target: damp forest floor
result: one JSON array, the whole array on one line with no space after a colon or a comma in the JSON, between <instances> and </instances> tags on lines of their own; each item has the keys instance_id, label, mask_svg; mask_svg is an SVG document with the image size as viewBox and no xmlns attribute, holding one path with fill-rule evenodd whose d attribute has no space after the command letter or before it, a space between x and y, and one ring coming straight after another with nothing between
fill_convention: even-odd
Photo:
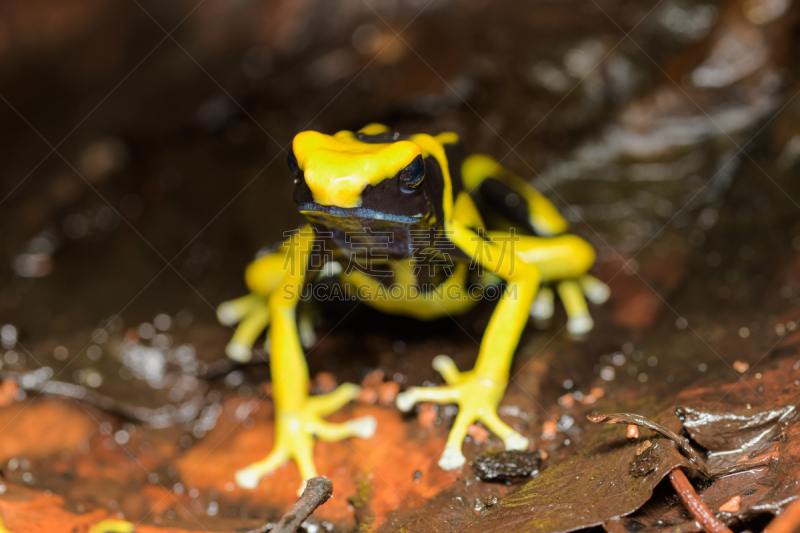
<instances>
[{"instance_id":1,"label":"damp forest floor","mask_svg":"<svg viewBox=\"0 0 800 533\"><path fill-rule=\"evenodd\" d=\"M392 405L395 394L409 386L442 383L430 363L437 354L449 354L461 370L471 368L493 305L488 301L466 315L425 323L382 315L352 303L317 308L313 346L306 350L315 393L349 381L364 384L362 395L330 420L371 414L379 423L375 437L315 445L316 464L333 485L333 496L302 525L306 531L438 532L701 531L667 477L680 468L715 518L735 531L761 531L800 498L800 151L797 3L786 0L445 1L203 1L106 3L99 0L13 0L0 7L0 157L0 519L8 532L112 531L112 519L131 523L137 532L269 531L294 502L301 479L290 463L249 491L237 488L232 473L269 452L274 434L268 352L260 343L253 363L236 366L223 355L232 331L216 322L215 306L246 291L241 273L250 259L299 224L283 149L304 128L330 133L381 121L402 132L457 131L467 151L492 154L547 195L598 253L593 273L612 287L608 303L590 308L596 327L580 340L568 336L561 308L548 324L530 323L521 340L499 416L531 441L540 463L535 475L491 482L479 479L471 468L476 455L502 449L502 442L480 426L473 426L463 448L468 460L463 469L445 473L436 464L457 409L423 404L404 416ZM685 438L702 463L652 429L591 423L592 413L640 414Z\"/></svg>"}]
</instances>

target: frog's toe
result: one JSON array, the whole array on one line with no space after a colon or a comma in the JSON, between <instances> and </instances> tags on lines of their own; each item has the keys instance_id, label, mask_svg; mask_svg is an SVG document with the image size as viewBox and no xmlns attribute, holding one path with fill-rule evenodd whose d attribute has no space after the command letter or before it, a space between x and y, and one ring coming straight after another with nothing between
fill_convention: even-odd
<instances>
[{"instance_id":1,"label":"frog's toe","mask_svg":"<svg viewBox=\"0 0 800 533\"><path fill-rule=\"evenodd\" d=\"M526 450L529 445L529 440L521 435L500 419L496 410L490 410L485 412L480 416L480 420L496 435L502 439L507 450Z\"/></svg>"},{"instance_id":2,"label":"frog's toe","mask_svg":"<svg viewBox=\"0 0 800 533\"><path fill-rule=\"evenodd\" d=\"M261 478L252 468L246 468L235 472L235 481L238 486L243 489L249 489L251 490L256 488Z\"/></svg>"},{"instance_id":3,"label":"frog's toe","mask_svg":"<svg viewBox=\"0 0 800 533\"><path fill-rule=\"evenodd\" d=\"M580 277L578 281L587 298L593 303L599 305L605 303L610 296L610 288L604 283L593 276L587 274Z\"/></svg>"},{"instance_id":4,"label":"frog's toe","mask_svg":"<svg viewBox=\"0 0 800 533\"><path fill-rule=\"evenodd\" d=\"M336 388L333 392L327 394L311 397L307 400L313 412L320 417L325 417L336 412L349 402L357 397L361 389L357 384L345 383Z\"/></svg>"},{"instance_id":5,"label":"frog's toe","mask_svg":"<svg viewBox=\"0 0 800 533\"><path fill-rule=\"evenodd\" d=\"M264 300L257 295L251 293L242 297L232 300L224 302L217 307L217 317L220 323L224 325L231 326L237 324Z\"/></svg>"},{"instance_id":6,"label":"frog's toe","mask_svg":"<svg viewBox=\"0 0 800 533\"><path fill-rule=\"evenodd\" d=\"M234 361L241 363L247 363L252 357L252 347L239 342L233 341L226 346L225 352L227 356Z\"/></svg>"},{"instance_id":7,"label":"frog's toe","mask_svg":"<svg viewBox=\"0 0 800 533\"><path fill-rule=\"evenodd\" d=\"M456 364L449 356L443 355L437 355L432 362L432 367L441 374L443 378L448 385L456 385L461 379L461 373L457 368Z\"/></svg>"},{"instance_id":8,"label":"frog's toe","mask_svg":"<svg viewBox=\"0 0 800 533\"><path fill-rule=\"evenodd\" d=\"M582 336L589 332L594 326L593 320L589 314L582 314L570 317L567 323L567 328L570 334L574 336Z\"/></svg>"},{"instance_id":9,"label":"frog's toe","mask_svg":"<svg viewBox=\"0 0 800 533\"><path fill-rule=\"evenodd\" d=\"M349 423L355 436L365 439L371 438L375 434L377 427L377 422L375 418L371 416L366 416L360 418L352 419Z\"/></svg>"},{"instance_id":10,"label":"frog's toe","mask_svg":"<svg viewBox=\"0 0 800 533\"><path fill-rule=\"evenodd\" d=\"M255 489L262 478L270 474L283 465L291 457L287 449L282 446L278 446L263 460L253 463L244 468L237 471L234 476L236 484L241 488L246 489Z\"/></svg>"},{"instance_id":11,"label":"frog's toe","mask_svg":"<svg viewBox=\"0 0 800 533\"><path fill-rule=\"evenodd\" d=\"M460 396L459 390L453 387L448 386L444 387L413 387L397 396L396 402L397 408L404 412L410 411L417 402L428 401L439 403L458 403Z\"/></svg>"},{"instance_id":12,"label":"frog's toe","mask_svg":"<svg viewBox=\"0 0 800 533\"><path fill-rule=\"evenodd\" d=\"M373 436L377 427L377 423L373 416L365 416L347 421L342 423L331 423L323 421L319 421L311 425L310 430L318 439L325 441L339 441L354 436L362 438L369 438Z\"/></svg>"},{"instance_id":13,"label":"frog's toe","mask_svg":"<svg viewBox=\"0 0 800 533\"><path fill-rule=\"evenodd\" d=\"M567 328L570 334L574 336L580 336L585 334L593 328L593 321L589 313L588 308L582 287L575 279L561 281L557 286L557 289L561 300L564 306L568 319L567 324Z\"/></svg>"},{"instance_id":14,"label":"frog's toe","mask_svg":"<svg viewBox=\"0 0 800 533\"><path fill-rule=\"evenodd\" d=\"M438 462L438 465L444 470L448 471L457 469L463 466L466 461L465 457L461 451L460 446L450 445L446 445L441 457Z\"/></svg>"},{"instance_id":15,"label":"frog's toe","mask_svg":"<svg viewBox=\"0 0 800 533\"><path fill-rule=\"evenodd\" d=\"M413 389L408 390L410 391L403 392L398 394L396 398L396 405L399 410L403 412L409 412L413 407L417 401L414 394L412 393Z\"/></svg>"},{"instance_id":16,"label":"frog's toe","mask_svg":"<svg viewBox=\"0 0 800 533\"><path fill-rule=\"evenodd\" d=\"M534 320L542 322L546 322L550 320L554 313L554 293L550 287L543 286L540 289L531 307L530 312L531 315Z\"/></svg>"},{"instance_id":17,"label":"frog's toe","mask_svg":"<svg viewBox=\"0 0 800 533\"><path fill-rule=\"evenodd\" d=\"M240 319L240 317L236 310L234 306L226 302L218 306L217 311L217 318L219 322L223 325L228 326L232 326L238 323Z\"/></svg>"},{"instance_id":18,"label":"frog's toe","mask_svg":"<svg viewBox=\"0 0 800 533\"><path fill-rule=\"evenodd\" d=\"M507 450L512 450L523 451L528 449L529 445L529 440L518 433L514 432L507 436L504 440L504 445Z\"/></svg>"}]
</instances>

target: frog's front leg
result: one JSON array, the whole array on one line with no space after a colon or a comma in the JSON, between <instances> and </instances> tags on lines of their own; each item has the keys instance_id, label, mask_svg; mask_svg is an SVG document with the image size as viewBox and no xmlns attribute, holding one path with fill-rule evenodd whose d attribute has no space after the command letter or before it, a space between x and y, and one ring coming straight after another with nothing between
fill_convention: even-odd
<instances>
[{"instance_id":1,"label":"frog's front leg","mask_svg":"<svg viewBox=\"0 0 800 533\"><path fill-rule=\"evenodd\" d=\"M311 245L315 238L314 232L307 227L295 235L294 249L287 251L288 262L284 264L283 278L267 299L269 316L271 321L269 333L271 341L270 367L275 408L275 439L273 449L267 457L236 472L235 478L238 485L243 488L255 488L261 478L271 473L289 460L295 460L304 481L316 476L317 472L313 459L314 437L329 441L340 440L353 436L368 438L374 434L376 423L373 417L362 417L338 424L325 421L324 417L333 413L357 396L360 387L350 384L342 385L330 394L310 397L308 371L297 328L296 309L305 275Z\"/></svg>"},{"instance_id":2,"label":"frog's front leg","mask_svg":"<svg viewBox=\"0 0 800 533\"><path fill-rule=\"evenodd\" d=\"M502 254L500 247L487 242L462 226L454 223L452 240L473 258L481 256L483 265L507 281L504 293L490 320L481 344L475 368L467 372L459 372L451 359L445 356L438 356L434 361L434 366L443 376L447 384L443 387L432 387L412 388L397 397L397 407L408 412L416 402L427 401L439 403L458 403L459 411L438 465L442 468L448 470L459 468L465 461L461 448L469 427L474 421L480 421L503 440L507 449L522 450L527 448L528 440L499 419L497 410L508 382L512 358L522 332L527 321L528 311L535 297L541 278L536 265L515 261L509 253ZM493 247L490 253L481 253L479 246Z\"/></svg>"}]
</instances>

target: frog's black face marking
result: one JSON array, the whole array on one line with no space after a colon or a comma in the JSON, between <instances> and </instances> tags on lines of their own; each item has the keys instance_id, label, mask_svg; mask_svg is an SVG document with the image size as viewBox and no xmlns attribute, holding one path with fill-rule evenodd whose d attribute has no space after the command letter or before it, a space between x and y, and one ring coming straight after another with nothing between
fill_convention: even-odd
<instances>
[{"instance_id":1,"label":"frog's black face marking","mask_svg":"<svg viewBox=\"0 0 800 533\"><path fill-rule=\"evenodd\" d=\"M417 156L404 168L395 175L374 185L367 185L361 193L361 203L360 207L346 208L322 205L316 202L292 153L289 157L289 167L295 175L295 185L294 199L299 211L319 230L330 235L337 247L346 250L376 246L392 257L408 257L416 233L440 225L444 217L441 207L443 187L442 173L437 161L432 157Z\"/></svg>"}]
</instances>

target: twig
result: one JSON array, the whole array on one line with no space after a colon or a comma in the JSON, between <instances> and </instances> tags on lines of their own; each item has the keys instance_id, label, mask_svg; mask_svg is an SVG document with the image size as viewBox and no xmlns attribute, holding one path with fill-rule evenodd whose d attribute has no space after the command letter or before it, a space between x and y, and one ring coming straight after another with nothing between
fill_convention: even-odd
<instances>
[{"instance_id":1,"label":"twig","mask_svg":"<svg viewBox=\"0 0 800 533\"><path fill-rule=\"evenodd\" d=\"M769 466L773 460L778 461L778 452L772 452L756 458L739 462L723 467L711 470L709 473L712 478L717 478L723 476L743 472L755 468Z\"/></svg>"},{"instance_id":2,"label":"twig","mask_svg":"<svg viewBox=\"0 0 800 533\"><path fill-rule=\"evenodd\" d=\"M657 432L672 440L688 459L700 469L703 474L708 474L708 469L704 461L692 447L687 439L676 434L667 428L650 420L643 416L639 415L624 413L618 413L614 414L591 414L586 416L591 422L596 423L630 424L647 428Z\"/></svg>"},{"instance_id":3,"label":"twig","mask_svg":"<svg viewBox=\"0 0 800 533\"><path fill-rule=\"evenodd\" d=\"M696 521L692 520L668 528L661 531L661 533L698 533L703 531L703 528Z\"/></svg>"},{"instance_id":4,"label":"twig","mask_svg":"<svg viewBox=\"0 0 800 533\"><path fill-rule=\"evenodd\" d=\"M730 529L717 519L704 502L700 500L693 487L680 468L676 468L670 472L669 477L670 481L686 507L694 518L703 528L708 533L733 533Z\"/></svg>"},{"instance_id":5,"label":"twig","mask_svg":"<svg viewBox=\"0 0 800 533\"><path fill-rule=\"evenodd\" d=\"M323 476L319 476L309 480L301 496L290 509L281 519L271 533L295 533L301 525L314 511L318 507L324 503L332 496L333 490L333 486L330 480Z\"/></svg>"},{"instance_id":6,"label":"twig","mask_svg":"<svg viewBox=\"0 0 800 533\"><path fill-rule=\"evenodd\" d=\"M767 527L765 528L764 533L793 533L800 530L800 500L795 500L791 505L769 523Z\"/></svg>"}]
</instances>

